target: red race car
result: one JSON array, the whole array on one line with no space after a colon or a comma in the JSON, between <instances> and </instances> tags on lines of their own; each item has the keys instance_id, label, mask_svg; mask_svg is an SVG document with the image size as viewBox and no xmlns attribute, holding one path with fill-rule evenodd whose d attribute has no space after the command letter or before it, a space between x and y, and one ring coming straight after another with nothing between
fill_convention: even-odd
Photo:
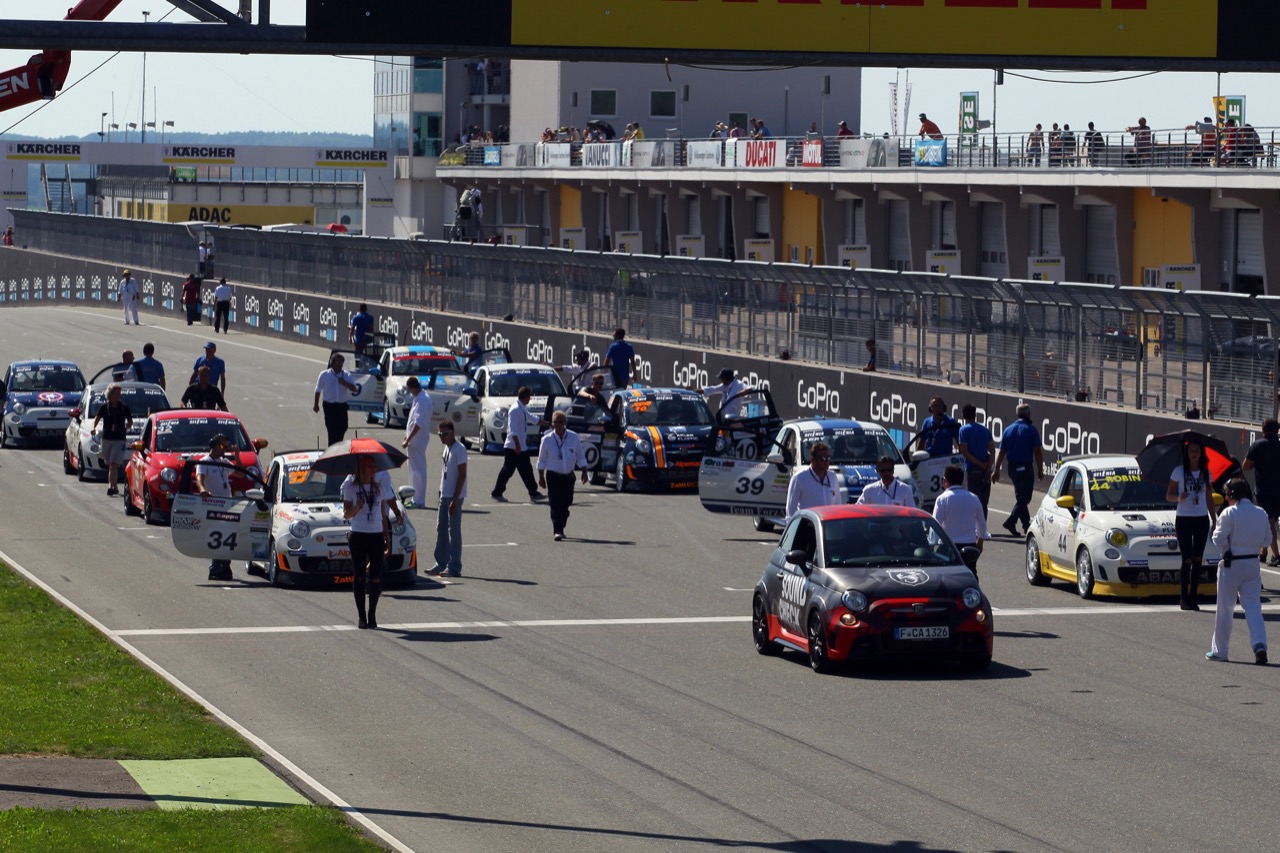
<instances>
[{"instance_id":1,"label":"red race car","mask_svg":"<svg viewBox=\"0 0 1280 853\"><path fill-rule=\"evenodd\" d=\"M138 441L134 442L132 455L126 466L123 487L123 500L126 514L142 514L147 523L168 524L172 496L176 490L183 461L208 453L210 438L221 433L230 440L234 449L228 456L229 461L257 477L261 477L258 451L268 445L265 439L251 440L237 416L222 411L180 409L154 413L147 418ZM233 491L238 493L258 485L236 471L231 478Z\"/></svg>"}]
</instances>

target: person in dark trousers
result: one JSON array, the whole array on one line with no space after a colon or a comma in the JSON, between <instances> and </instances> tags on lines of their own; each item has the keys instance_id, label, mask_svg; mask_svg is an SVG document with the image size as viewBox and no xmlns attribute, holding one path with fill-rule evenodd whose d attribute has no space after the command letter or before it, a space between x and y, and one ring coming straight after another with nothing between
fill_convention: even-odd
<instances>
[{"instance_id":1,"label":"person in dark trousers","mask_svg":"<svg viewBox=\"0 0 1280 853\"><path fill-rule=\"evenodd\" d=\"M527 406L532 394L530 387L522 386L517 390L517 401L509 409L507 420L508 430L504 446L504 463L491 494L495 501L504 501L505 488L513 473L518 471L532 501L540 500L543 496L538 490L529 458L527 440L531 425L546 425L546 421L530 412Z\"/></svg>"},{"instance_id":2,"label":"person in dark trousers","mask_svg":"<svg viewBox=\"0 0 1280 853\"><path fill-rule=\"evenodd\" d=\"M232 293L232 288L227 284L226 279L222 278L214 292L215 308L214 327L215 333L221 331L224 335L228 332Z\"/></svg>"},{"instance_id":3,"label":"person in dark trousers","mask_svg":"<svg viewBox=\"0 0 1280 853\"><path fill-rule=\"evenodd\" d=\"M230 479L231 468L223 462L226 452L231 449L230 438L220 433L211 437L209 444L209 452L201 458L194 470L194 486L197 493L204 497L232 498L232 489ZM212 581L230 581L232 577L231 561L214 557L211 561L208 571L208 579Z\"/></svg>"},{"instance_id":4,"label":"person in dark trousers","mask_svg":"<svg viewBox=\"0 0 1280 853\"><path fill-rule=\"evenodd\" d=\"M370 337L370 333L375 323L374 318L368 313L366 304L360 303L358 312L351 317L349 332L349 340L357 354L364 354L366 346Z\"/></svg>"},{"instance_id":5,"label":"person in dark trousers","mask_svg":"<svg viewBox=\"0 0 1280 853\"><path fill-rule=\"evenodd\" d=\"M1175 531L1181 556L1180 573L1180 609L1198 611L1198 588L1204 552L1217 512L1213 500L1213 484L1207 456L1200 441L1192 437L1183 444L1182 464L1174 469L1169 481L1166 499L1177 506L1175 513Z\"/></svg>"},{"instance_id":6,"label":"person in dark trousers","mask_svg":"<svg viewBox=\"0 0 1280 853\"><path fill-rule=\"evenodd\" d=\"M615 388L623 389L629 386L635 359L634 349L625 339L626 331L622 328L617 328L614 333L612 342L606 351L606 356L603 366L611 368L614 378Z\"/></svg>"},{"instance_id":7,"label":"person in dark trousers","mask_svg":"<svg viewBox=\"0 0 1280 853\"><path fill-rule=\"evenodd\" d=\"M185 310L186 321L189 327L199 320L200 314L201 282L195 275L191 275L183 282L181 300Z\"/></svg>"},{"instance_id":8,"label":"person in dark trousers","mask_svg":"<svg viewBox=\"0 0 1280 853\"><path fill-rule=\"evenodd\" d=\"M1037 480L1043 479L1043 449L1039 432L1032 422L1030 406L1021 402L1016 409L1017 420L1004 430L990 477L993 484L999 481L1001 465L1007 460L1009 476L1015 491L1015 505L1010 515L1002 525L1013 536L1018 536L1017 522L1022 521L1025 536L1030 527L1029 506Z\"/></svg>"},{"instance_id":9,"label":"person in dark trousers","mask_svg":"<svg viewBox=\"0 0 1280 853\"><path fill-rule=\"evenodd\" d=\"M144 358L137 360L134 364L136 374L139 381L150 382L159 385L162 389L166 388L166 382L163 364L154 357L155 347L153 343L147 342L143 348Z\"/></svg>"},{"instance_id":10,"label":"person in dark trousers","mask_svg":"<svg viewBox=\"0 0 1280 853\"><path fill-rule=\"evenodd\" d=\"M322 402L328 442L330 446L343 440L348 426L348 400L351 394L359 393L359 387L355 384L353 376L343 369L345 361L344 356L335 352L331 357L328 368L319 374L314 392L313 412L320 412Z\"/></svg>"},{"instance_id":11,"label":"person in dark trousers","mask_svg":"<svg viewBox=\"0 0 1280 853\"><path fill-rule=\"evenodd\" d=\"M388 520L388 504L392 497L378 481L374 458L360 458L356 476L342 487L343 517L352 525L348 540L353 564L353 588L360 629L377 629L376 611L381 589L381 578L386 553L390 551L390 530Z\"/></svg>"},{"instance_id":12,"label":"person in dark trousers","mask_svg":"<svg viewBox=\"0 0 1280 853\"><path fill-rule=\"evenodd\" d=\"M555 411L551 421L552 429L543 436L540 445L537 464L539 485L547 490L554 541L562 541L565 537L565 530L573 500L575 470L579 470L583 485L588 481L579 435L567 429L567 414L562 411Z\"/></svg>"},{"instance_id":13,"label":"person in dark trousers","mask_svg":"<svg viewBox=\"0 0 1280 853\"><path fill-rule=\"evenodd\" d=\"M962 418L964 422L959 431L959 448L966 461L967 489L978 497L982 505L984 518L987 516L991 483L990 476L995 448L992 434L986 426L976 421L976 407L972 404L965 404L962 408Z\"/></svg>"},{"instance_id":14,"label":"person in dark trousers","mask_svg":"<svg viewBox=\"0 0 1280 853\"><path fill-rule=\"evenodd\" d=\"M112 496L118 495L118 470L125 448L128 430L132 423L131 411L127 405L121 402L121 385L113 383L108 386L106 400L99 408L94 419L92 430L96 432L101 422L102 428L101 456L108 462L108 484L107 495ZM83 456L80 461L80 466L86 465Z\"/></svg>"},{"instance_id":15,"label":"person in dark trousers","mask_svg":"<svg viewBox=\"0 0 1280 853\"><path fill-rule=\"evenodd\" d=\"M875 372L877 369L877 347L875 339L867 339L865 344L868 354L868 360L863 369L864 372Z\"/></svg>"},{"instance_id":16,"label":"person in dark trousers","mask_svg":"<svg viewBox=\"0 0 1280 853\"><path fill-rule=\"evenodd\" d=\"M1263 436L1250 445L1241 468L1246 472L1254 471L1256 506L1265 512L1270 523L1271 535L1270 547L1271 553L1269 566L1280 567L1280 551L1277 540L1277 519L1280 515L1280 421L1270 417L1262 423ZM1259 559L1266 560L1266 550L1264 546Z\"/></svg>"},{"instance_id":17,"label":"person in dark trousers","mask_svg":"<svg viewBox=\"0 0 1280 853\"><path fill-rule=\"evenodd\" d=\"M181 398L182 407L194 409L228 410L223 395L211 381L211 370L207 365L203 365L196 371L197 377L196 382L188 386Z\"/></svg>"}]
</instances>

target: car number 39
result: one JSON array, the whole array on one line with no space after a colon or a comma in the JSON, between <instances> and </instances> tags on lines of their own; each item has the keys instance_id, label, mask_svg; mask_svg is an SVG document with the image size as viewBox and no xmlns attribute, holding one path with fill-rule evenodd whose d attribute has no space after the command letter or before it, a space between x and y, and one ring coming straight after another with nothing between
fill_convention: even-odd
<instances>
[{"instance_id":1,"label":"car number 39","mask_svg":"<svg viewBox=\"0 0 1280 853\"><path fill-rule=\"evenodd\" d=\"M211 550L219 550L221 549L234 550L237 544L237 533L233 532L225 535L222 531L215 530L210 532L207 542L207 547Z\"/></svg>"},{"instance_id":2,"label":"car number 39","mask_svg":"<svg viewBox=\"0 0 1280 853\"><path fill-rule=\"evenodd\" d=\"M737 485L735 491L739 494L745 494L760 495L764 489L764 479L743 477L737 480Z\"/></svg>"}]
</instances>

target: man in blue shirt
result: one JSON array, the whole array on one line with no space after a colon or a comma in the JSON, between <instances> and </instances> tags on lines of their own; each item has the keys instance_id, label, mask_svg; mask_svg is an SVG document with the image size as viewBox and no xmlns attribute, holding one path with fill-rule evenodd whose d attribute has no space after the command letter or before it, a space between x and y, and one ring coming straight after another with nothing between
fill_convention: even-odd
<instances>
[{"instance_id":1,"label":"man in blue shirt","mask_svg":"<svg viewBox=\"0 0 1280 853\"><path fill-rule=\"evenodd\" d=\"M958 438L960 424L946 413L946 405L941 397L933 397L930 402L929 407L932 414L922 422L916 443L928 451L931 458L946 457L952 454L953 447Z\"/></svg>"},{"instance_id":2,"label":"man in blue shirt","mask_svg":"<svg viewBox=\"0 0 1280 853\"><path fill-rule=\"evenodd\" d=\"M611 368L616 388L622 389L629 386L632 368L635 357L634 351L631 345L625 341L625 329L619 328L614 331L614 340L607 350L604 365Z\"/></svg>"},{"instance_id":3,"label":"man in blue shirt","mask_svg":"<svg viewBox=\"0 0 1280 853\"><path fill-rule=\"evenodd\" d=\"M158 385L162 388L166 388L164 368L161 362L154 358L155 345L149 342L143 347L144 357L134 362L135 373L140 381L153 383Z\"/></svg>"},{"instance_id":4,"label":"man in blue shirt","mask_svg":"<svg viewBox=\"0 0 1280 853\"><path fill-rule=\"evenodd\" d=\"M1009 517L1002 525L1012 536L1018 536L1017 521L1023 522L1023 536L1030 530L1030 516L1028 508L1036 481L1043 478L1043 456L1041 438L1038 430L1031 421L1030 406L1021 402L1017 408L1017 420L1003 431L999 449L990 477L993 484L998 481L1000 465L1007 459L1010 479L1015 491L1015 506Z\"/></svg>"},{"instance_id":5,"label":"man in blue shirt","mask_svg":"<svg viewBox=\"0 0 1280 853\"><path fill-rule=\"evenodd\" d=\"M349 339L353 346L354 350L357 354L364 354L370 331L374 325L374 319L367 311L367 305L361 302L358 313L351 317L349 333Z\"/></svg>"},{"instance_id":6,"label":"man in blue shirt","mask_svg":"<svg viewBox=\"0 0 1280 853\"><path fill-rule=\"evenodd\" d=\"M959 448L966 461L966 471L967 489L979 498L985 519L987 515L989 500L991 463L995 448L992 434L986 426L976 421L976 407L972 404L965 404L962 409L962 417L964 422L959 431Z\"/></svg>"},{"instance_id":7,"label":"man in blue shirt","mask_svg":"<svg viewBox=\"0 0 1280 853\"><path fill-rule=\"evenodd\" d=\"M225 363L220 357L216 356L216 343L210 341L205 344L204 350L205 354L197 359L194 364L193 369L188 385L197 384L199 369L203 366L209 367L210 371L209 383L218 386L220 391L225 395Z\"/></svg>"}]
</instances>

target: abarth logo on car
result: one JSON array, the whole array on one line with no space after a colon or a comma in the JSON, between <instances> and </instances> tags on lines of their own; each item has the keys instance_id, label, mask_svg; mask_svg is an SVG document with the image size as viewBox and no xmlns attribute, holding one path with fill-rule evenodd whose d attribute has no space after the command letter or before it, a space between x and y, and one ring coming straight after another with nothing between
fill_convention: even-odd
<instances>
[{"instance_id":1,"label":"abarth logo on car","mask_svg":"<svg viewBox=\"0 0 1280 853\"><path fill-rule=\"evenodd\" d=\"M926 572L916 569L907 569L903 570L889 570L888 574L892 580L905 585L912 586L920 585L925 583L929 580L929 576Z\"/></svg>"}]
</instances>

